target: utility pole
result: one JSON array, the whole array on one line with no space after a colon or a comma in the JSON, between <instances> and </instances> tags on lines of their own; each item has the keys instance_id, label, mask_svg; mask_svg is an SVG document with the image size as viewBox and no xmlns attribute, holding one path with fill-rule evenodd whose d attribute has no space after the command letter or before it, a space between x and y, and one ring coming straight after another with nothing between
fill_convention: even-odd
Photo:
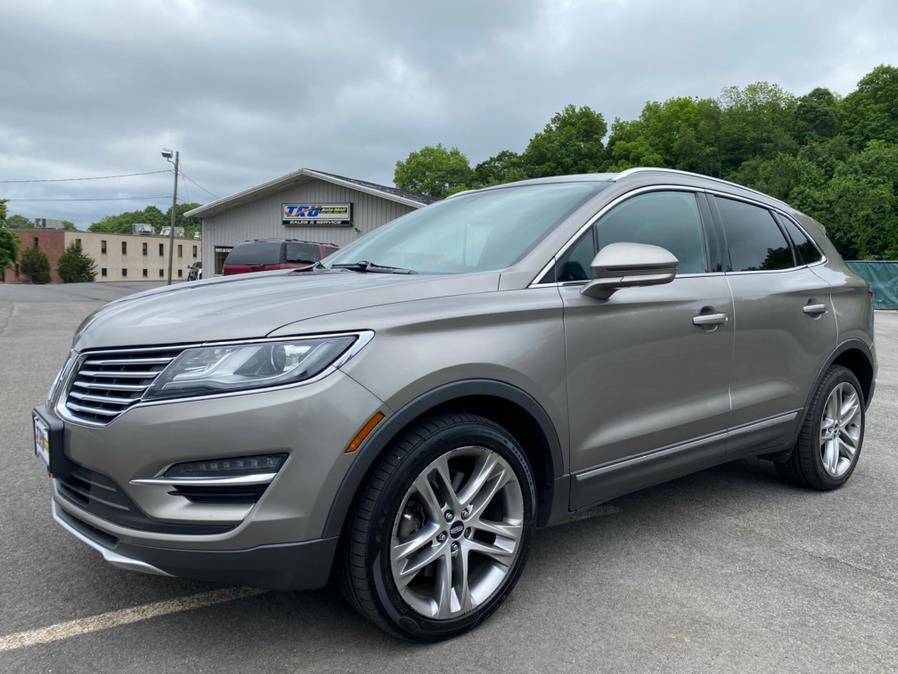
<instances>
[{"instance_id":1,"label":"utility pole","mask_svg":"<svg viewBox=\"0 0 898 674\"><path fill-rule=\"evenodd\" d=\"M173 257L176 217L176 212L178 185L179 163L179 151L174 151L174 182L170 224L169 240L168 263L167 286L172 284ZM168 151L168 155L167 159L171 160L171 151ZM163 152L164 157L167 152Z\"/></svg>"}]
</instances>

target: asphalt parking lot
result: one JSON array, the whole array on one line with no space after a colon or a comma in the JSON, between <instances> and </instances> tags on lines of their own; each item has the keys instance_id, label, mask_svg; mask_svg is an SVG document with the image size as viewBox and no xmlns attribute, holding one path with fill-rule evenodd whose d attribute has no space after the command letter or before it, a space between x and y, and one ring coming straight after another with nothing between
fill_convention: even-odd
<instances>
[{"instance_id":1,"label":"asphalt parking lot","mask_svg":"<svg viewBox=\"0 0 898 674\"><path fill-rule=\"evenodd\" d=\"M29 409L43 400L81 319L102 303L150 285L137 283L33 287L0 285L0 661L0 671L430 671L453 670L556 671L897 671L898 659L898 452L889 420L898 419L898 312L876 313L880 369L860 465L846 488L824 495L781 483L769 464L751 459L724 466L616 500L588 518L537 533L523 578L508 602L478 630L451 642L429 646L407 645L384 635L357 616L338 595L326 590L304 593L248 593L195 582L130 573L105 565L98 555L54 526L49 513L50 484L33 455Z\"/></svg>"}]
</instances>

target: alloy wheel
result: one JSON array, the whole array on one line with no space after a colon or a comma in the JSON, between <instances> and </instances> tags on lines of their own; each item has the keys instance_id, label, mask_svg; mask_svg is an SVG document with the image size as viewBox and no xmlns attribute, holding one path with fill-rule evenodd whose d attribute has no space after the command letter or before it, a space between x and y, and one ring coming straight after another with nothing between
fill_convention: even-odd
<instances>
[{"instance_id":1,"label":"alloy wheel","mask_svg":"<svg viewBox=\"0 0 898 674\"><path fill-rule=\"evenodd\" d=\"M390 560L393 579L401 597L409 607L422 616L437 620L454 619L475 610L495 595L512 569L520 552L524 526L524 499L515 471L501 455L490 449L478 446L464 446L443 454L421 471L405 494L393 525L390 546Z\"/></svg>"},{"instance_id":2,"label":"alloy wheel","mask_svg":"<svg viewBox=\"0 0 898 674\"><path fill-rule=\"evenodd\" d=\"M862 413L860 396L852 384L842 381L830 393L825 404L820 426L819 436L821 457L824 469L832 477L842 477L850 468L858 450L862 429Z\"/></svg>"}]
</instances>

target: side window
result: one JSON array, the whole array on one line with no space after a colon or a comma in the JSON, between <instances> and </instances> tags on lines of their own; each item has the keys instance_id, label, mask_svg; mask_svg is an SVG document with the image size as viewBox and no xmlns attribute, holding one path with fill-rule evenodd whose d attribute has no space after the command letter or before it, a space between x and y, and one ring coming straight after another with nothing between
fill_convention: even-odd
<instances>
[{"instance_id":1,"label":"side window","mask_svg":"<svg viewBox=\"0 0 898 674\"><path fill-rule=\"evenodd\" d=\"M601 218L597 224L598 249L613 243L624 242L656 245L669 250L679 261L678 274L702 273L708 271L705 236L695 195L690 192L671 191L667 192L652 192L636 196L623 202Z\"/></svg>"},{"instance_id":2,"label":"side window","mask_svg":"<svg viewBox=\"0 0 898 674\"><path fill-rule=\"evenodd\" d=\"M787 240L768 209L732 199L715 197L716 202L721 218L729 252L732 271L754 271L788 269L795 265Z\"/></svg>"},{"instance_id":3,"label":"side window","mask_svg":"<svg viewBox=\"0 0 898 674\"><path fill-rule=\"evenodd\" d=\"M588 280L591 276L591 263L596 254L594 238L594 227L590 227L565 253L560 259L556 268L556 281L561 282L579 281Z\"/></svg>"},{"instance_id":4,"label":"side window","mask_svg":"<svg viewBox=\"0 0 898 674\"><path fill-rule=\"evenodd\" d=\"M797 260L797 264L811 264L822 259L822 255L815 245L803 231L790 219L781 215L777 215L777 219L785 229L787 233L792 240Z\"/></svg>"}]
</instances>

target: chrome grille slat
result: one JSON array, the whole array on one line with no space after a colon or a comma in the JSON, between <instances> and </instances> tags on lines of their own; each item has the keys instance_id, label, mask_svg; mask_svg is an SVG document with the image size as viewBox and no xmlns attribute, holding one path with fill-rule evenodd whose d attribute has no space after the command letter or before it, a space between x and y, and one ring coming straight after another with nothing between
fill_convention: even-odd
<instances>
[{"instance_id":1,"label":"chrome grille slat","mask_svg":"<svg viewBox=\"0 0 898 674\"><path fill-rule=\"evenodd\" d=\"M173 357L158 357L154 358L112 359L93 359L89 358L83 362L85 365L96 366L128 365L145 365L166 364L175 358Z\"/></svg>"},{"instance_id":2,"label":"chrome grille slat","mask_svg":"<svg viewBox=\"0 0 898 674\"><path fill-rule=\"evenodd\" d=\"M106 371L84 370L79 371L79 376L86 376L98 378L134 378L138 379L155 378L162 369L155 371L130 371L126 370L116 371Z\"/></svg>"},{"instance_id":3,"label":"chrome grille slat","mask_svg":"<svg viewBox=\"0 0 898 674\"><path fill-rule=\"evenodd\" d=\"M84 382L76 380L72 384L81 388L107 390L113 391L138 392L143 392L147 386L140 385L110 383L104 382L100 383L92 382Z\"/></svg>"},{"instance_id":4,"label":"chrome grille slat","mask_svg":"<svg viewBox=\"0 0 898 674\"><path fill-rule=\"evenodd\" d=\"M92 414L97 414L109 417L116 417L122 410L110 410L99 408L97 408L76 404L69 401L65 405L71 410L80 411Z\"/></svg>"},{"instance_id":5,"label":"chrome grille slat","mask_svg":"<svg viewBox=\"0 0 898 674\"><path fill-rule=\"evenodd\" d=\"M109 350L83 354L76 370L70 378L63 400L64 407L73 419L96 425L106 425L143 398L146 391L156 378L183 350L176 348L161 348L152 350Z\"/></svg>"},{"instance_id":6,"label":"chrome grille slat","mask_svg":"<svg viewBox=\"0 0 898 674\"><path fill-rule=\"evenodd\" d=\"M128 398L124 398L116 396L102 396L83 393L75 391L70 391L69 395L78 399L96 402L107 403L111 403L127 405L140 399L140 396Z\"/></svg>"}]
</instances>

